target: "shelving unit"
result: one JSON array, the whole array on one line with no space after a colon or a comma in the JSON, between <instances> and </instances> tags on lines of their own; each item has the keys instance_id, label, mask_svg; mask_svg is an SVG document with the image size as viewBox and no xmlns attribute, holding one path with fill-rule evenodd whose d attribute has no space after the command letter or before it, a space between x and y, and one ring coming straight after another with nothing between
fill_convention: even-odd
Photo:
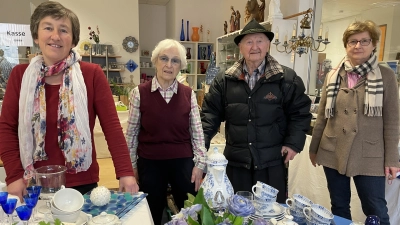
<instances>
[{"instance_id":1,"label":"shelving unit","mask_svg":"<svg viewBox=\"0 0 400 225\"><path fill-rule=\"evenodd\" d=\"M201 83L205 81L205 72L209 63L210 56L214 49L214 43L210 42L200 42L184 41L179 42L187 49L190 48L190 52L191 58L187 59L188 65L187 69L181 72L187 72L187 81L194 91L201 89Z\"/></svg>"},{"instance_id":2,"label":"shelving unit","mask_svg":"<svg viewBox=\"0 0 400 225\"><path fill-rule=\"evenodd\" d=\"M109 47L105 46L105 54L103 55L93 55L92 52L92 48L89 49L89 54L85 55L85 54L81 55L83 61L91 62L92 63L99 64L102 69L105 73L106 76L109 83L123 83L122 78L120 74L121 71L124 71L124 66L122 65L118 65L117 58L121 58L121 56L111 55L108 54L108 48ZM110 64L114 64L115 63L116 68L110 68Z\"/></svg>"},{"instance_id":3,"label":"shelving unit","mask_svg":"<svg viewBox=\"0 0 400 225\"><path fill-rule=\"evenodd\" d=\"M144 77L144 73L146 77L146 81L148 79L150 79L155 76L155 67L152 65L151 60L151 56L140 56L140 73L141 81L145 79ZM148 63L148 66L143 65L143 63L146 64Z\"/></svg>"}]
</instances>

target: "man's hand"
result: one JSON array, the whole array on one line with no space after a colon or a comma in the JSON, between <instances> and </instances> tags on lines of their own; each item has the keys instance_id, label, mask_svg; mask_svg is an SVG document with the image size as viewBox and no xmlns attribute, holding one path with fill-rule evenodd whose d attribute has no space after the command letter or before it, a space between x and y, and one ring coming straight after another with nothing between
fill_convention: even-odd
<instances>
[{"instance_id":1,"label":"man's hand","mask_svg":"<svg viewBox=\"0 0 400 225\"><path fill-rule=\"evenodd\" d=\"M13 182L7 186L7 192L12 195L19 197L20 202L23 202L23 195L27 194L26 188L27 186L23 178L21 178Z\"/></svg>"},{"instance_id":2,"label":"man's hand","mask_svg":"<svg viewBox=\"0 0 400 225\"><path fill-rule=\"evenodd\" d=\"M290 161L288 160L293 160L294 158L297 154L297 152L288 147L284 146L282 146L282 148L281 153L283 157L286 153L286 155L284 163L288 163Z\"/></svg>"},{"instance_id":3,"label":"man's hand","mask_svg":"<svg viewBox=\"0 0 400 225\"><path fill-rule=\"evenodd\" d=\"M203 170L200 169L196 167L194 167L192 171L191 182L194 183L195 181L195 191L197 192L199 190L200 186L203 173Z\"/></svg>"},{"instance_id":4,"label":"man's hand","mask_svg":"<svg viewBox=\"0 0 400 225\"><path fill-rule=\"evenodd\" d=\"M393 183L392 182L392 180L396 179L397 175L397 173L399 170L399 168L397 167L385 167L385 176L388 181L389 184Z\"/></svg>"},{"instance_id":5,"label":"man's hand","mask_svg":"<svg viewBox=\"0 0 400 225\"><path fill-rule=\"evenodd\" d=\"M134 176L127 176L123 177L120 177L119 182L119 190L121 193L124 189L125 192L129 192L132 194L134 194L138 192L139 191L139 187Z\"/></svg>"}]
</instances>

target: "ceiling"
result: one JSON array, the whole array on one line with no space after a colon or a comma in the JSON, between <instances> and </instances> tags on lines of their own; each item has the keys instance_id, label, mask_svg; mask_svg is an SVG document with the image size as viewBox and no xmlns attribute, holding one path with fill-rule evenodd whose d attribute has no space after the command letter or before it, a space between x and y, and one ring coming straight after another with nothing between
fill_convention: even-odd
<instances>
[{"instance_id":1,"label":"ceiling","mask_svg":"<svg viewBox=\"0 0 400 225\"><path fill-rule=\"evenodd\" d=\"M360 14L364 11L374 8L380 7L382 8L393 7L400 4L400 0L323 0L322 13L322 22L325 22L335 20Z\"/></svg>"},{"instance_id":2,"label":"ceiling","mask_svg":"<svg viewBox=\"0 0 400 225\"><path fill-rule=\"evenodd\" d=\"M322 22L332 21L335 20L360 14L360 13L369 9L380 7L383 8L389 7L393 7L400 4L400 0L323 0L322 17ZM170 0L139 0L139 4L162 5L167 5ZM317 0L315 1L321 1Z\"/></svg>"}]
</instances>

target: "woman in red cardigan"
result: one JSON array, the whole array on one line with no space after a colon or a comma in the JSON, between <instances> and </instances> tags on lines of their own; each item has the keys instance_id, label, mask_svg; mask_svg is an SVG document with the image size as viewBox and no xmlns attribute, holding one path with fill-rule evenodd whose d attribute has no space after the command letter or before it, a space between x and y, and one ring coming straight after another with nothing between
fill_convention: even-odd
<instances>
[{"instance_id":1,"label":"woman in red cardigan","mask_svg":"<svg viewBox=\"0 0 400 225\"><path fill-rule=\"evenodd\" d=\"M19 65L14 68L9 78L0 118L0 155L5 167L7 188L9 193L21 197L26 192L27 180L33 176L34 169L46 165L63 165L67 166L66 187L72 187L84 193L97 186L99 179L99 166L97 162L93 136L93 132L96 116L98 116L111 153L120 187L120 191L124 190L133 193L138 191L138 186L135 179L122 129L118 119L109 85L100 67L94 64L81 62L81 56L72 49L79 42L80 27L78 18L74 13L57 2L48 1L39 5L32 15L30 29L35 43L40 47L42 54L32 59L29 65Z\"/></svg>"}]
</instances>

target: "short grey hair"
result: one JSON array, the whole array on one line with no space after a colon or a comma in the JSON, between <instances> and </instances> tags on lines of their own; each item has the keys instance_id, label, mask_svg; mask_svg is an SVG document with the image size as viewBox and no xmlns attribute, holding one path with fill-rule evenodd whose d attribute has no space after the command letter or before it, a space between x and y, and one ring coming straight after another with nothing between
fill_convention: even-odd
<instances>
[{"instance_id":1,"label":"short grey hair","mask_svg":"<svg viewBox=\"0 0 400 225\"><path fill-rule=\"evenodd\" d=\"M179 42L175 40L171 39L164 39L157 44L155 48L152 52L151 61L153 65L156 65L157 60L160 53L161 52L167 49L174 48L175 48L178 50L180 59L181 61L180 70L184 69L187 67L186 52L186 48Z\"/></svg>"}]
</instances>

